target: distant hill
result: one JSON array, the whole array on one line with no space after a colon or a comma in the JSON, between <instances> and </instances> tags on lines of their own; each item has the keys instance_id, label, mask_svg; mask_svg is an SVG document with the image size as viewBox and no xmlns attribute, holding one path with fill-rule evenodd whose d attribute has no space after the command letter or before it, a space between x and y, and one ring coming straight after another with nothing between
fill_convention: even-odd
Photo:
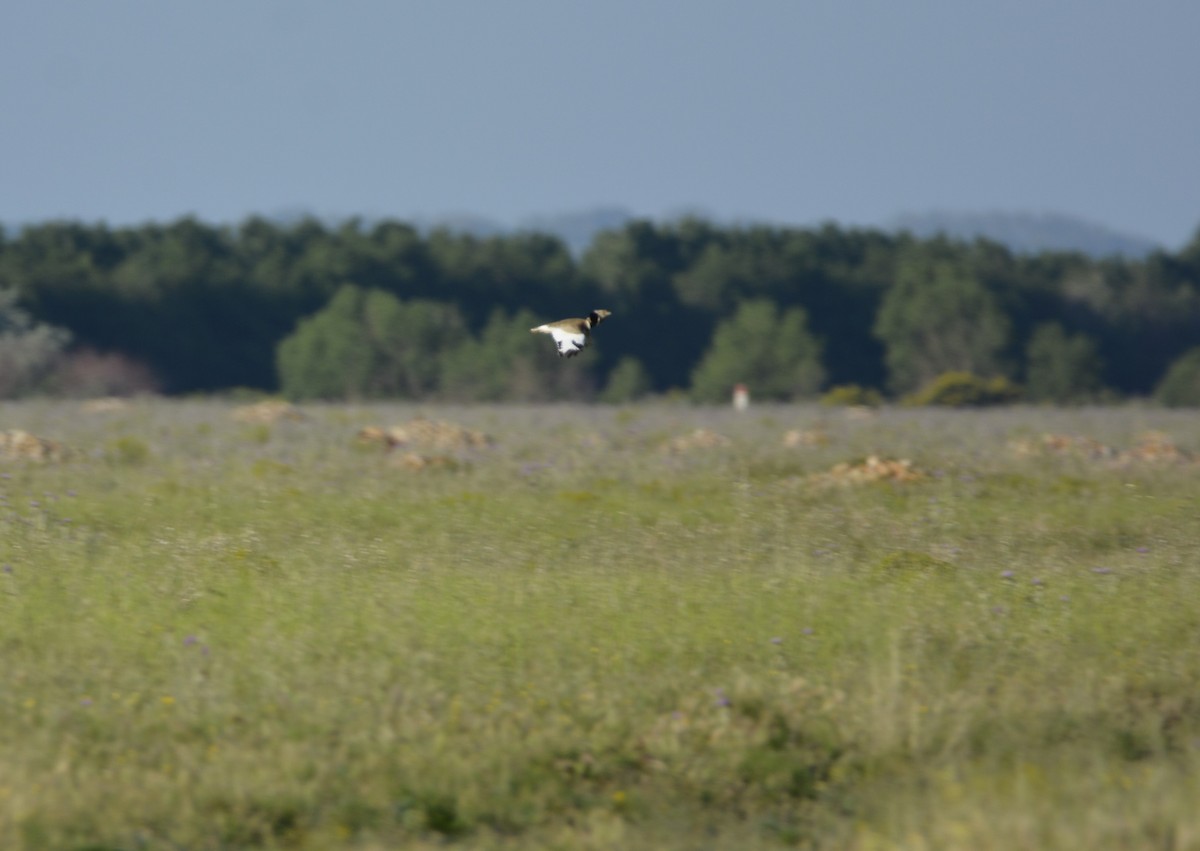
<instances>
[{"instance_id":1,"label":"distant hill","mask_svg":"<svg viewBox=\"0 0 1200 851\"><path fill-rule=\"evenodd\" d=\"M898 215L881 229L888 231L908 231L923 239L942 234L952 239L968 241L983 237L1004 245L1016 253L1034 254L1046 251L1065 251L1078 252L1094 258L1117 256L1139 259L1163 247L1149 239L1124 233L1074 216L1053 213L941 212ZM555 235L562 239L577 257L584 252L599 231L621 228L637 216L625 209L611 206L554 215L544 215L527 219L514 228L488 219L466 216L440 219L435 224L480 236L491 236L514 231L536 231Z\"/></svg>"},{"instance_id":2,"label":"distant hill","mask_svg":"<svg viewBox=\"0 0 1200 851\"><path fill-rule=\"evenodd\" d=\"M1163 247L1152 240L1124 233L1074 216L1050 213L960 212L937 211L898 215L878 229L890 232L907 231L923 239L942 234L952 239L968 241L983 237L1001 244L1018 253L1034 254L1046 251L1073 251L1095 258L1115 256L1139 259ZM572 212L534 216L514 224L471 214L416 217L412 222L422 232L443 228L484 238L520 232L538 232L559 236L577 258L582 254L600 231L619 229L638 217L627 209L615 206L599 206ZM718 226L745 227L755 225L788 226L777 222L722 222L712 217L706 217ZM288 210L273 217L285 224L309 214ZM847 228L860 226L845 223Z\"/></svg>"},{"instance_id":3,"label":"distant hill","mask_svg":"<svg viewBox=\"0 0 1200 851\"><path fill-rule=\"evenodd\" d=\"M467 234L484 239L497 236L502 236L512 231L510 227L498 221L482 216L470 214L459 214L439 217L424 217L415 219L411 222L420 230L427 233L432 230L443 228L450 231Z\"/></svg>"},{"instance_id":4,"label":"distant hill","mask_svg":"<svg viewBox=\"0 0 1200 851\"><path fill-rule=\"evenodd\" d=\"M1151 240L1117 231L1077 217L1054 213L956 212L937 211L925 213L900 215L889 223L888 230L907 231L918 237L927 238L942 234L950 238L969 241L981 237L1000 243L1017 253L1035 254L1045 251L1074 251L1096 258L1118 255L1133 259L1141 258L1163 247Z\"/></svg>"},{"instance_id":5,"label":"distant hill","mask_svg":"<svg viewBox=\"0 0 1200 851\"><path fill-rule=\"evenodd\" d=\"M631 212L619 207L599 207L580 211L531 217L514 226L492 219L468 214L448 216L418 218L415 223L424 233L437 228L441 228L482 238L497 236L518 232L533 232L549 234L560 238L575 256L581 255L600 231L621 228L635 217Z\"/></svg>"},{"instance_id":6,"label":"distant hill","mask_svg":"<svg viewBox=\"0 0 1200 851\"><path fill-rule=\"evenodd\" d=\"M591 243L596 234L602 231L619 229L636 217L626 209L617 207L599 207L579 212L534 217L524 221L518 229L554 234L565 242L573 254L580 256Z\"/></svg>"}]
</instances>

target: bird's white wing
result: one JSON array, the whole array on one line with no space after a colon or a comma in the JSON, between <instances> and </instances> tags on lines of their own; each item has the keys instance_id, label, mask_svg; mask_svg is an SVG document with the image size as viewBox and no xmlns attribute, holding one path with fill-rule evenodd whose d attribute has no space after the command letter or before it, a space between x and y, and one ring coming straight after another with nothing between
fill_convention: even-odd
<instances>
[{"instance_id":1,"label":"bird's white wing","mask_svg":"<svg viewBox=\"0 0 1200 851\"><path fill-rule=\"evenodd\" d=\"M560 356L569 357L577 355L587 344L587 337L583 333L556 328L552 328L550 332L556 344Z\"/></svg>"}]
</instances>

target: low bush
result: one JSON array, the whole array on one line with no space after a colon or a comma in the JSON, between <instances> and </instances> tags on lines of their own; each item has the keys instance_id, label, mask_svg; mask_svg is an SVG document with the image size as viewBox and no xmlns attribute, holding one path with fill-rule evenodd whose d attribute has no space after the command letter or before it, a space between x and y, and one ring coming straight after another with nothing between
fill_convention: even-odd
<instances>
[{"instance_id":1,"label":"low bush","mask_svg":"<svg viewBox=\"0 0 1200 851\"><path fill-rule=\"evenodd\" d=\"M905 405L916 407L925 406L956 407L980 407L1009 404L1018 400L1021 395L1020 387L1003 376L985 379L967 372L946 372L903 400Z\"/></svg>"}]
</instances>

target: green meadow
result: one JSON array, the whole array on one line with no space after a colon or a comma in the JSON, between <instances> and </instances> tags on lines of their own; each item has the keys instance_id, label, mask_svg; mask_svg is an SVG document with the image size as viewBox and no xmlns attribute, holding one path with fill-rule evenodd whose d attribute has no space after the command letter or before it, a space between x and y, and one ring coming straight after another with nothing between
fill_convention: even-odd
<instances>
[{"instance_id":1,"label":"green meadow","mask_svg":"<svg viewBox=\"0 0 1200 851\"><path fill-rule=\"evenodd\" d=\"M95 411L72 401L4 404L0 425L60 442L68 454L50 461L0 456L0 848L79 851L452 848L473 849L1186 849L1200 846L1200 417L1152 408L850 411L809 406L758 406L746 412L690 407L305 405L300 419L242 422L230 402L145 400ZM485 432L491 445L386 446L356 438L362 427L403 425L419 414ZM852 475L868 457L911 462L902 478Z\"/></svg>"}]
</instances>

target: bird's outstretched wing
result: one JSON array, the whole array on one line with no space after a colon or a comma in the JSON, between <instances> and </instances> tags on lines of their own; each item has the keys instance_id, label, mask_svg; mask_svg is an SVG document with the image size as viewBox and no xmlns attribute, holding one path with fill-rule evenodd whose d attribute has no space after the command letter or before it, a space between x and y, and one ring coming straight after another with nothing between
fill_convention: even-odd
<instances>
[{"instance_id":1,"label":"bird's outstretched wing","mask_svg":"<svg viewBox=\"0 0 1200 851\"><path fill-rule=\"evenodd\" d=\"M588 336L584 320L563 320L558 322L549 323L530 329L534 333L544 333L550 335L554 341L559 355L565 357L571 357L576 355L588 344Z\"/></svg>"},{"instance_id":2,"label":"bird's outstretched wing","mask_svg":"<svg viewBox=\"0 0 1200 851\"><path fill-rule=\"evenodd\" d=\"M574 332L554 327L550 332L556 344L559 355L565 357L572 357L578 354L587 344L587 336L580 332Z\"/></svg>"}]
</instances>

